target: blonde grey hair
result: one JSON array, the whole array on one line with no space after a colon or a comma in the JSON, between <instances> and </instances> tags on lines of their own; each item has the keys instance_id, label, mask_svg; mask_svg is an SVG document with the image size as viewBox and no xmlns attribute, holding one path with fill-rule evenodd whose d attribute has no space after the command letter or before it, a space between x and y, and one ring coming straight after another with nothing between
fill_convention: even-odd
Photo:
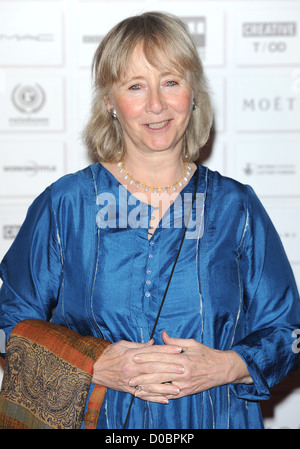
<instances>
[{"instance_id":1,"label":"blonde grey hair","mask_svg":"<svg viewBox=\"0 0 300 449\"><path fill-rule=\"evenodd\" d=\"M195 107L184 136L183 155L186 161L196 161L199 156L199 151L208 140L213 119L213 115L207 83L203 70L203 66L191 37L186 27L180 19L173 15L157 12L149 12L141 15L130 17L117 24L101 41L95 53L92 66L94 93L90 118L83 132L83 138L92 158L101 162L115 162L122 159L126 150L122 132L122 128L118 120L113 119L107 110L104 99L108 96L113 83L118 83L126 71L133 51L138 44L142 44L144 53L147 60L151 65L158 67L161 54L166 57L171 67L183 74L188 74L193 92Z\"/></svg>"}]
</instances>

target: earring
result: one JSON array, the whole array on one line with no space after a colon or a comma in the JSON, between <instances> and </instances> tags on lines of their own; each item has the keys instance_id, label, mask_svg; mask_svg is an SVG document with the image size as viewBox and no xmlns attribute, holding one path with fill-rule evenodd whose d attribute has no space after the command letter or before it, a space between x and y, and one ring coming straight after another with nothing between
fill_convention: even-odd
<instances>
[{"instance_id":1,"label":"earring","mask_svg":"<svg viewBox=\"0 0 300 449\"><path fill-rule=\"evenodd\" d=\"M113 120L116 120L117 119L117 115L116 110L112 107L110 110L110 114Z\"/></svg>"},{"instance_id":2,"label":"earring","mask_svg":"<svg viewBox=\"0 0 300 449\"><path fill-rule=\"evenodd\" d=\"M193 112L196 108L195 100L193 98L192 108Z\"/></svg>"}]
</instances>

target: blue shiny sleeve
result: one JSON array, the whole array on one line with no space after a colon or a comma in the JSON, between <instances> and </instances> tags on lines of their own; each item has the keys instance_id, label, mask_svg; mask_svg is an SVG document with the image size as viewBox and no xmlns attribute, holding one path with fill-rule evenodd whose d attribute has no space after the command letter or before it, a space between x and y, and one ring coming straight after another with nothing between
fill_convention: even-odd
<instances>
[{"instance_id":1,"label":"blue shiny sleeve","mask_svg":"<svg viewBox=\"0 0 300 449\"><path fill-rule=\"evenodd\" d=\"M292 371L297 369L299 362L299 351L295 351L293 331L300 328L300 302L296 284L292 270L279 237L267 213L251 188L249 188L248 224L240 251L239 262L241 279L243 284L244 298L244 304L247 309L247 336L240 341L235 343L232 349L240 355L246 363L250 374L253 380L253 384L237 384L231 386L237 396L244 399L255 400L268 399L270 395L270 389L278 383Z\"/></svg>"},{"instance_id":2,"label":"blue shiny sleeve","mask_svg":"<svg viewBox=\"0 0 300 449\"><path fill-rule=\"evenodd\" d=\"M56 304L61 282L62 264L61 250L60 245L55 213L52 209L51 202L51 188L47 188L33 203L28 210L26 218L17 235L12 245L3 259L0 266L0 273L3 282L0 293L0 328L4 334L7 340L11 331L17 323L25 319L30 318L49 320Z\"/></svg>"}]
</instances>

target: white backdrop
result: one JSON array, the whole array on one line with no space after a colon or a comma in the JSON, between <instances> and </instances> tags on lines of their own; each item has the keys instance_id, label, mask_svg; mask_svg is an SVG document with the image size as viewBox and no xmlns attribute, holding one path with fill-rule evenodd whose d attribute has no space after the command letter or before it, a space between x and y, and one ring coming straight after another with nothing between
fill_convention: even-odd
<instances>
[{"instance_id":1,"label":"white backdrop","mask_svg":"<svg viewBox=\"0 0 300 449\"><path fill-rule=\"evenodd\" d=\"M190 0L135 0L131 1L99 0L0 0L0 255L1 259L11 244L31 202L44 188L63 174L78 170L90 163L80 140L80 133L89 113L90 97L90 66L93 53L102 36L116 23L125 17L148 10L168 11L180 16L190 27L210 81L215 112L215 133L211 150L206 150L204 164L226 175L253 186L270 214L281 237L294 271L299 287L300 283L300 74L300 1L278 0ZM287 379L273 391L272 399L262 404L266 428L300 428L300 376L298 372ZM0 383L3 370L0 365Z\"/></svg>"}]
</instances>

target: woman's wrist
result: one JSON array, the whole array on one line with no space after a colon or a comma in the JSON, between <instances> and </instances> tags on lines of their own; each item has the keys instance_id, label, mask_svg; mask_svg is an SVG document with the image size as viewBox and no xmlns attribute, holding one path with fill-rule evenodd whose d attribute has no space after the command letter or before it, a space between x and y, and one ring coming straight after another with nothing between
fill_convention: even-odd
<instances>
[{"instance_id":1,"label":"woman's wrist","mask_svg":"<svg viewBox=\"0 0 300 449\"><path fill-rule=\"evenodd\" d=\"M228 361L228 367L229 365L228 374L228 383L236 384L239 383L254 383L250 375L246 364L242 358L233 350L229 350L225 351Z\"/></svg>"}]
</instances>

